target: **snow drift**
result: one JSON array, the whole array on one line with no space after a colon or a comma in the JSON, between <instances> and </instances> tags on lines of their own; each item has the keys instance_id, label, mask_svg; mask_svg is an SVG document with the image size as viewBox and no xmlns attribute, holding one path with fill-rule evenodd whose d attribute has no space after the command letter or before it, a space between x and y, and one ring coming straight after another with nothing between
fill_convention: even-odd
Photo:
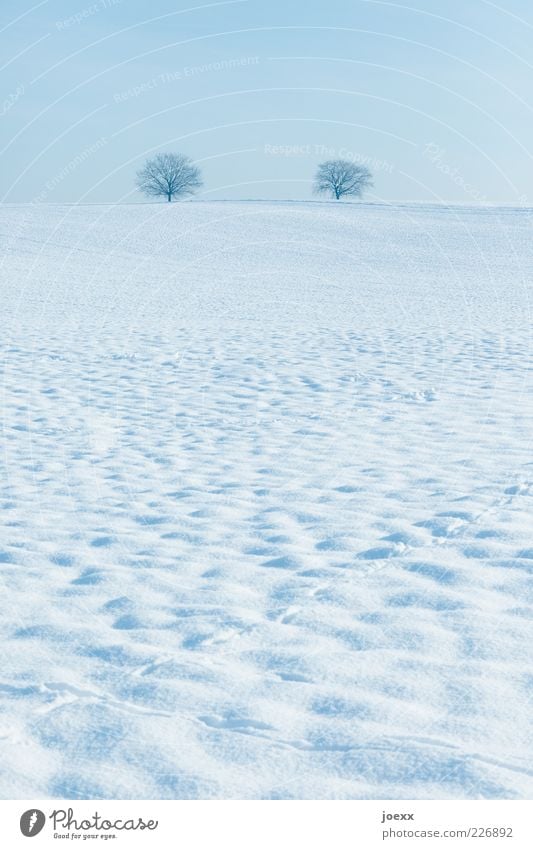
<instances>
[{"instance_id":1,"label":"snow drift","mask_svg":"<svg viewBox=\"0 0 533 849\"><path fill-rule=\"evenodd\" d=\"M0 794L5 798L528 798L533 790L527 739L532 677L526 673L533 547L530 524L533 478L531 447L531 303L533 248L531 213L526 210L318 203L192 203L119 206L5 206L0 208L2 371L1 549Z\"/></svg>"}]
</instances>

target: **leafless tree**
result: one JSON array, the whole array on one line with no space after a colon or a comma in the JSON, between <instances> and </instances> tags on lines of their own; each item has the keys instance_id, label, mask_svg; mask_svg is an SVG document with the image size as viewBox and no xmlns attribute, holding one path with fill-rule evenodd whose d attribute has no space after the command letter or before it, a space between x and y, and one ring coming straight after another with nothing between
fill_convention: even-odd
<instances>
[{"instance_id":1,"label":"leafless tree","mask_svg":"<svg viewBox=\"0 0 533 849\"><path fill-rule=\"evenodd\" d=\"M136 180L138 188L147 196L155 197L164 196L170 203L173 197L178 197L193 194L203 185L200 170L192 162L190 158L181 154L162 153L146 161L145 165L137 174Z\"/></svg>"},{"instance_id":2,"label":"leafless tree","mask_svg":"<svg viewBox=\"0 0 533 849\"><path fill-rule=\"evenodd\" d=\"M314 187L314 194L327 194L338 200L347 195L360 197L365 189L373 185L371 172L364 166L345 160L338 159L324 162L319 165L315 176Z\"/></svg>"}]
</instances>

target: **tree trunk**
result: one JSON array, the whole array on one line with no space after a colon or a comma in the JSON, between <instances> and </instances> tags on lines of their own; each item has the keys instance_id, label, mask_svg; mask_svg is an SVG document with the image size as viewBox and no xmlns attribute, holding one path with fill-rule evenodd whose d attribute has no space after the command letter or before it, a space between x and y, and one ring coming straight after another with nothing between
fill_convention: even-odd
<instances>
[{"instance_id":1,"label":"tree trunk","mask_svg":"<svg viewBox=\"0 0 533 849\"><path fill-rule=\"evenodd\" d=\"M172 193L170 192L168 192L168 202L171 202L172 198Z\"/></svg>"}]
</instances>

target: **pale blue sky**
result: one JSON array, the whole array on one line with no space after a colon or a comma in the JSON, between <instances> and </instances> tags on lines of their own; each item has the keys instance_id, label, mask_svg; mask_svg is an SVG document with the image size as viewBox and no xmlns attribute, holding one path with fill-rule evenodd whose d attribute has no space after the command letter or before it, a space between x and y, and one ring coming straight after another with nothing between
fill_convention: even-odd
<instances>
[{"instance_id":1,"label":"pale blue sky","mask_svg":"<svg viewBox=\"0 0 533 849\"><path fill-rule=\"evenodd\" d=\"M533 56L533 6L525 0L424 0L378 2L374 0L330 0L319 2L247 0L206 4L197 0L41 0L2 0L0 23L1 52L0 145L2 161L0 198L5 201L94 202L143 200L134 190L134 173L148 154L165 150L184 151L201 165L206 183L200 198L310 198L313 173L320 159L342 156L369 164L376 184L367 197L371 200L533 203Z\"/></svg>"}]
</instances>

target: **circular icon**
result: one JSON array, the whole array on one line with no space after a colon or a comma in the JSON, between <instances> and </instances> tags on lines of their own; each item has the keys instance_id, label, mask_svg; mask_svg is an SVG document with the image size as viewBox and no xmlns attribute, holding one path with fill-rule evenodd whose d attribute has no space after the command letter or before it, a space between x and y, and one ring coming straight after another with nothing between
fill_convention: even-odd
<instances>
[{"instance_id":1,"label":"circular icon","mask_svg":"<svg viewBox=\"0 0 533 849\"><path fill-rule=\"evenodd\" d=\"M37 809L30 809L23 813L20 819L20 829L23 835L27 837L33 837L40 833L45 824L46 818L44 813Z\"/></svg>"}]
</instances>

